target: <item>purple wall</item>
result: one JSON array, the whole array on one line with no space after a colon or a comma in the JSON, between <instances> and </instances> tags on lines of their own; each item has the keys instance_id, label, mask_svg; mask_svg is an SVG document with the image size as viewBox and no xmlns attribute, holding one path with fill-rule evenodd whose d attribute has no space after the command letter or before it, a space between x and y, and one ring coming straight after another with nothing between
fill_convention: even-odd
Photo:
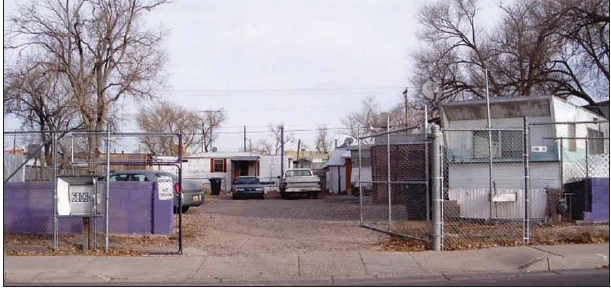
<instances>
[{"instance_id":1,"label":"purple wall","mask_svg":"<svg viewBox=\"0 0 611 290\"><path fill-rule=\"evenodd\" d=\"M173 229L173 200L158 200L157 188L155 182L117 182L111 183L110 198L109 229L110 233L129 234L133 233L148 234L171 234ZM53 233L53 182L10 182L4 185L4 233ZM59 233L82 233L82 218L59 217ZM97 223L99 231L103 231L104 218L100 217ZM105 212L103 200L101 212ZM101 183L103 191L105 185Z\"/></svg>"},{"instance_id":2,"label":"purple wall","mask_svg":"<svg viewBox=\"0 0 611 290\"><path fill-rule=\"evenodd\" d=\"M589 186L591 191L591 197L592 207L590 212L585 212L584 220L595 222L609 222L609 202L610 198L609 191L609 178L592 178L588 181L590 182Z\"/></svg>"}]
</instances>

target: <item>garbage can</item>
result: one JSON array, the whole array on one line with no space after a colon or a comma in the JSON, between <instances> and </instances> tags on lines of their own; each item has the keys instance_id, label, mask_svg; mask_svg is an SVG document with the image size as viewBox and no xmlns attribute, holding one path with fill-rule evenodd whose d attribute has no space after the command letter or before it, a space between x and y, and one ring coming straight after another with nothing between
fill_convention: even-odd
<instances>
[{"instance_id":1,"label":"garbage can","mask_svg":"<svg viewBox=\"0 0 611 290\"><path fill-rule=\"evenodd\" d=\"M210 181L211 189L211 195L220 195L221 185L222 178L210 178L209 181Z\"/></svg>"}]
</instances>

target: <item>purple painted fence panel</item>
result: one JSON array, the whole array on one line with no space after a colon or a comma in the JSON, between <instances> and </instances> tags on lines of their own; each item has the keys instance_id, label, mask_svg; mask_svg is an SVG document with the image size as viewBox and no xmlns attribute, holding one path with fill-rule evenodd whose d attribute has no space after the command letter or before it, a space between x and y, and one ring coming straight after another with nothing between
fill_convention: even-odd
<instances>
[{"instance_id":1,"label":"purple painted fence panel","mask_svg":"<svg viewBox=\"0 0 611 290\"><path fill-rule=\"evenodd\" d=\"M131 234L135 233L144 234L171 234L173 227L173 200L159 200L156 184L152 182L117 182L111 184L110 198L109 229L110 233ZM4 185L4 233L52 233L53 219L53 182L11 182ZM59 219L59 233L82 233L82 218L63 217ZM103 228L104 221L103 217L98 219L98 229ZM102 213L105 203L102 201ZM101 184L103 189L105 185Z\"/></svg>"},{"instance_id":2,"label":"purple painted fence panel","mask_svg":"<svg viewBox=\"0 0 611 290\"><path fill-rule=\"evenodd\" d=\"M609 190L609 178L593 178L589 180L590 184L592 200L592 212L585 212L584 219L588 221L595 222L609 222L609 201L610 197Z\"/></svg>"}]
</instances>

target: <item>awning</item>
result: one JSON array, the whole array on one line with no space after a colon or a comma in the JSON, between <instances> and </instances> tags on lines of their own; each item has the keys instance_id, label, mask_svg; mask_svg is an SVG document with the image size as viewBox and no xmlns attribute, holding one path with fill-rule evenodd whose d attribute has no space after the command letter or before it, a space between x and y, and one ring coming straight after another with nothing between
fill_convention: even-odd
<instances>
[{"instance_id":1,"label":"awning","mask_svg":"<svg viewBox=\"0 0 611 290\"><path fill-rule=\"evenodd\" d=\"M235 157L231 157L231 161L257 161L261 158L258 156L233 156Z\"/></svg>"}]
</instances>

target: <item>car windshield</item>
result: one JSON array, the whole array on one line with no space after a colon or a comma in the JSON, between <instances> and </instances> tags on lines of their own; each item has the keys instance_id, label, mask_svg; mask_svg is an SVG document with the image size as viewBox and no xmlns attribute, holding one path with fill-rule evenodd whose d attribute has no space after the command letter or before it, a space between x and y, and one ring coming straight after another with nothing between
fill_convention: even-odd
<instances>
[{"instance_id":1,"label":"car windshield","mask_svg":"<svg viewBox=\"0 0 611 290\"><path fill-rule=\"evenodd\" d=\"M287 171L285 176L288 177L308 176L312 176L311 172L308 170L289 170L291 171Z\"/></svg>"},{"instance_id":2,"label":"car windshield","mask_svg":"<svg viewBox=\"0 0 611 290\"><path fill-rule=\"evenodd\" d=\"M236 180L236 184L259 184L260 182L258 178L254 177L241 177L243 178L239 178Z\"/></svg>"}]
</instances>

